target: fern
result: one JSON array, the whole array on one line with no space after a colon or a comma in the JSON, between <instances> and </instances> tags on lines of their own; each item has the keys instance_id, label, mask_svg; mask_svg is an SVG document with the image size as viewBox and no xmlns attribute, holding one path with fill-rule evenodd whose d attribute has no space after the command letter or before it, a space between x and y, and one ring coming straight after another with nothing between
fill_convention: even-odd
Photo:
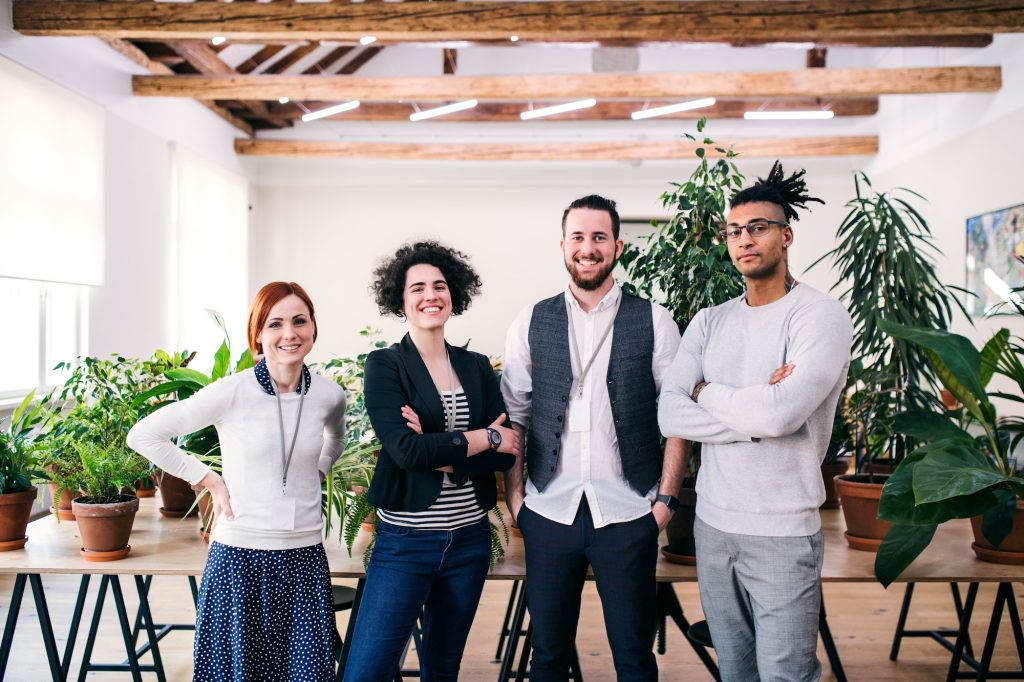
<instances>
[{"instance_id":1,"label":"fern","mask_svg":"<svg viewBox=\"0 0 1024 682\"><path fill-rule=\"evenodd\" d=\"M372 512L373 508L368 499L368 493L364 491L357 494L349 506L345 518L342 533L343 538L350 557L352 554L352 549L361 524ZM364 557L364 563L367 561Z\"/></svg>"}]
</instances>

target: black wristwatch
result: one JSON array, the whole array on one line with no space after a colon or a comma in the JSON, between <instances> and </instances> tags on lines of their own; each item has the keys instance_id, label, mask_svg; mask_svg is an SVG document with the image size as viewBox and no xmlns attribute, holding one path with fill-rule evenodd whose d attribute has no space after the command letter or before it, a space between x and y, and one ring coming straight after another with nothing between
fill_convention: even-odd
<instances>
[{"instance_id":1,"label":"black wristwatch","mask_svg":"<svg viewBox=\"0 0 1024 682\"><path fill-rule=\"evenodd\" d=\"M664 504L674 513L680 505L679 499L673 496L665 494L658 494L656 498L656 502L660 502Z\"/></svg>"},{"instance_id":2,"label":"black wristwatch","mask_svg":"<svg viewBox=\"0 0 1024 682\"><path fill-rule=\"evenodd\" d=\"M490 443L490 449L496 451L501 446L502 440L500 432L495 429L488 427L486 429L489 445Z\"/></svg>"}]
</instances>

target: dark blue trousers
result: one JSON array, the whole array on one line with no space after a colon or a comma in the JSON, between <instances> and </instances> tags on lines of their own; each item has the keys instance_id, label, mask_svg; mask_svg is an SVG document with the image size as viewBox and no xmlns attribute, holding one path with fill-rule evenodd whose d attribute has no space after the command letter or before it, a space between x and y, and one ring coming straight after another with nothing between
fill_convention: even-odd
<instances>
[{"instance_id":1,"label":"dark blue trousers","mask_svg":"<svg viewBox=\"0 0 1024 682\"><path fill-rule=\"evenodd\" d=\"M585 496L572 525L556 523L522 506L517 522L524 538L526 561L526 599L534 632L532 638L533 653L530 672L530 682L565 681L572 660L581 602L581 595L588 568L592 567L602 605L607 635L612 653L618 682L656 682L658 673L653 650L657 615L655 571L658 547L658 526L652 514L630 521L595 529Z\"/></svg>"}]
</instances>

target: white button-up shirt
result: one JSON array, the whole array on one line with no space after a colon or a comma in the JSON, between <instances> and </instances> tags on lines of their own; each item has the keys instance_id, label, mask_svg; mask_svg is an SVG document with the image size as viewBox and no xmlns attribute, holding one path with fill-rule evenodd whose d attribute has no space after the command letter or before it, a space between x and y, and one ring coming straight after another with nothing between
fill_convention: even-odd
<instances>
[{"instance_id":1,"label":"white button-up shirt","mask_svg":"<svg viewBox=\"0 0 1024 682\"><path fill-rule=\"evenodd\" d=\"M525 503L531 510L553 521L569 525L573 522L582 497L586 495L595 528L636 519L650 512L652 502L657 493L657 484L644 496L633 490L624 477L607 386L607 373L614 334L613 330L600 349L585 379L581 400L570 401L561 437L561 452L554 475L542 493L527 478ZM533 309L532 304L521 312L508 332L502 373L501 388L511 420L528 428L530 422L532 402L532 364L528 338ZM569 289L564 293L581 349L574 348L571 337L569 341L574 377L572 396L577 394L580 369L592 355L605 330L612 324L620 289L616 283L605 297L590 312L584 312ZM663 377L673 361L680 341L678 328L668 310L652 302L654 344L651 368L656 387L660 393ZM569 427L573 409L589 410L589 431L572 431Z\"/></svg>"}]
</instances>

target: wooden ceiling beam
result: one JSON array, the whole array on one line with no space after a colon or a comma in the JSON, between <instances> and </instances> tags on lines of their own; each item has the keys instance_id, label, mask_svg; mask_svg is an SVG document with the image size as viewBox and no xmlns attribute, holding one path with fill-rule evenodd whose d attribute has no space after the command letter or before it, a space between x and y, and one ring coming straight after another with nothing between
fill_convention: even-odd
<instances>
[{"instance_id":1,"label":"wooden ceiling beam","mask_svg":"<svg viewBox=\"0 0 1024 682\"><path fill-rule=\"evenodd\" d=\"M338 75L345 76L349 76L355 73L360 69L368 62L381 52L383 48L379 46L374 45L366 47L350 61L344 64L338 72Z\"/></svg>"},{"instance_id":2,"label":"wooden ceiling beam","mask_svg":"<svg viewBox=\"0 0 1024 682\"><path fill-rule=\"evenodd\" d=\"M385 40L420 41L457 40L505 40L513 33L528 41L584 41L614 39L680 42L743 42L754 36L761 42L830 41L859 38L979 35L1024 30L1024 5L1018 0L861 0L852 12L848 2L837 0L787 0L782 11L777 0L695 0L687 2L666 2L659 0L554 1L440 2L321 3L121 2L13 0L13 29L27 35L94 35L119 38L206 39L218 34L234 40L277 39L356 40L367 33Z\"/></svg>"},{"instance_id":3,"label":"wooden ceiling beam","mask_svg":"<svg viewBox=\"0 0 1024 682\"><path fill-rule=\"evenodd\" d=\"M496 161L521 161L672 160L695 159L696 143L676 140L626 140L622 141L537 143L421 144L413 143L258 140L236 140L235 149L238 154L248 156L301 157L361 159ZM815 156L874 155L878 150L878 139L875 135L849 137L816 137L739 139L719 145L726 149L730 143L734 150L748 158L785 158ZM708 148L708 156L721 155L713 148Z\"/></svg>"},{"instance_id":4,"label":"wooden ceiling beam","mask_svg":"<svg viewBox=\"0 0 1024 682\"><path fill-rule=\"evenodd\" d=\"M129 41L109 38L103 40L112 48L119 53L145 69L151 73L160 75L173 74L172 70L167 66L151 59L139 48ZM199 103L236 128L251 137L254 133L252 125L215 102L199 100Z\"/></svg>"},{"instance_id":5,"label":"wooden ceiling beam","mask_svg":"<svg viewBox=\"0 0 1024 682\"><path fill-rule=\"evenodd\" d=\"M841 97L960 92L994 92L1001 87L1001 67L936 67L889 69L809 69L797 71L661 73L546 74L542 75L405 77L369 78L345 76L133 76L134 95L207 99L275 100L283 95L293 100L436 101L475 99L483 101L564 100L589 97L633 100L696 97Z\"/></svg>"},{"instance_id":6,"label":"wooden ceiling beam","mask_svg":"<svg viewBox=\"0 0 1024 682\"><path fill-rule=\"evenodd\" d=\"M878 97L830 99L814 98L788 98L719 100L714 106L667 115L660 118L691 120L706 117L710 119L741 118L747 110L808 110L830 108L837 117L875 115L878 110ZM527 102L513 103L482 103L473 109L456 112L433 120L437 122L499 122L520 120L519 114L528 108ZM329 117L324 120L371 121L406 121L414 110L410 104L382 102L366 102L356 109ZM630 114L642 107L640 102L602 101L593 107L544 118L548 121L613 120L630 120ZM269 106L272 115L293 120L300 118L306 112L293 102L282 105L274 103ZM306 108L314 111L328 107L337 102L303 102ZM649 108L675 102L660 100L648 102Z\"/></svg>"}]
</instances>

